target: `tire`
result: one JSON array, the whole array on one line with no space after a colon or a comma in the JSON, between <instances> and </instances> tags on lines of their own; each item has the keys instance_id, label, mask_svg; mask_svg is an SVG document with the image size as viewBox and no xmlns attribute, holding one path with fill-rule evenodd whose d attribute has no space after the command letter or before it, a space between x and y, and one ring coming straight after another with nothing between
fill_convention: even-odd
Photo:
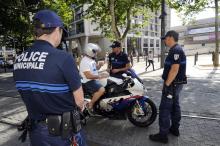
<instances>
[{"instance_id":1,"label":"tire","mask_svg":"<svg viewBox=\"0 0 220 146\"><path fill-rule=\"evenodd\" d=\"M137 104L134 104L128 111L127 115L130 122L136 126L141 127L147 127L153 123L156 119L157 115L157 110L156 106L153 101L148 98L143 102L145 102L145 106L144 108L146 109L146 113L144 113L144 115L139 116L134 114L134 109L136 108ZM147 115L147 119L143 119L146 117ZM149 113L149 112L151 112L150 116ZM139 121L140 119L143 121ZM138 120L137 119L138 117Z\"/></svg>"}]
</instances>

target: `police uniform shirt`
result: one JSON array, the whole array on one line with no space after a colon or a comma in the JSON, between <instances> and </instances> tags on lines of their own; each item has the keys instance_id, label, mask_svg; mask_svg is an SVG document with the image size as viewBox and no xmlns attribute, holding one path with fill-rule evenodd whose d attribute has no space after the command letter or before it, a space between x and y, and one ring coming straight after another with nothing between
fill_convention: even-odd
<instances>
[{"instance_id":1,"label":"police uniform shirt","mask_svg":"<svg viewBox=\"0 0 220 146\"><path fill-rule=\"evenodd\" d=\"M71 111L73 110L74 103L73 94L72 92L78 89L81 85L80 79L76 65L73 57L69 54L63 51L59 50L55 48L48 42L41 40L37 40L32 47L17 57L14 66L14 79L16 82L16 86L22 98L26 105L28 113L31 118L35 120L40 120L45 118L47 114L60 114L64 112Z\"/></svg>"},{"instance_id":2,"label":"police uniform shirt","mask_svg":"<svg viewBox=\"0 0 220 146\"><path fill-rule=\"evenodd\" d=\"M113 53L109 54L109 62L111 65L112 69L118 69L126 67L126 63L127 65L130 61L129 62L128 58L127 54L126 54L122 52L120 52L117 56L116 53Z\"/></svg>"},{"instance_id":3,"label":"police uniform shirt","mask_svg":"<svg viewBox=\"0 0 220 146\"><path fill-rule=\"evenodd\" d=\"M181 47L177 44L175 45L171 48L170 49L167 57L164 64L164 69L162 77L163 80L166 81L168 77L168 75L172 65L175 64L180 64L180 67L177 75L175 79L176 80L181 81L185 80L186 74L186 57L184 52Z\"/></svg>"}]
</instances>

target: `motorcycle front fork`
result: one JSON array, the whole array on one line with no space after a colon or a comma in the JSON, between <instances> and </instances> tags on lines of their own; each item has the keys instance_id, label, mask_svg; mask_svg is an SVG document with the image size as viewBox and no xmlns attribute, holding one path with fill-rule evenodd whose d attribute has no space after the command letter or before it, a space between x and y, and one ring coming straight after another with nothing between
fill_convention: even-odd
<instances>
[{"instance_id":1,"label":"motorcycle front fork","mask_svg":"<svg viewBox=\"0 0 220 146\"><path fill-rule=\"evenodd\" d=\"M134 110L134 114L138 116L142 116L146 114L144 112L142 108L142 107L137 99L135 105Z\"/></svg>"}]
</instances>

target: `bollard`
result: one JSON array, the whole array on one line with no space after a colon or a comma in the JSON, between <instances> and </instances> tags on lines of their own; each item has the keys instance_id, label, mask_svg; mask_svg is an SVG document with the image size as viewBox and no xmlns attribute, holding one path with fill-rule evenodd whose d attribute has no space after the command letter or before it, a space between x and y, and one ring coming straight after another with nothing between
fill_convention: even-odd
<instances>
[{"instance_id":1,"label":"bollard","mask_svg":"<svg viewBox=\"0 0 220 146\"><path fill-rule=\"evenodd\" d=\"M6 74L6 62L4 62L4 71Z\"/></svg>"},{"instance_id":2,"label":"bollard","mask_svg":"<svg viewBox=\"0 0 220 146\"><path fill-rule=\"evenodd\" d=\"M197 54L195 54L194 59L194 65L196 65L197 58Z\"/></svg>"},{"instance_id":3,"label":"bollard","mask_svg":"<svg viewBox=\"0 0 220 146\"><path fill-rule=\"evenodd\" d=\"M212 60L214 63L215 54L216 53L212 52Z\"/></svg>"},{"instance_id":4,"label":"bollard","mask_svg":"<svg viewBox=\"0 0 220 146\"><path fill-rule=\"evenodd\" d=\"M196 54L196 61L198 61L198 51Z\"/></svg>"}]
</instances>

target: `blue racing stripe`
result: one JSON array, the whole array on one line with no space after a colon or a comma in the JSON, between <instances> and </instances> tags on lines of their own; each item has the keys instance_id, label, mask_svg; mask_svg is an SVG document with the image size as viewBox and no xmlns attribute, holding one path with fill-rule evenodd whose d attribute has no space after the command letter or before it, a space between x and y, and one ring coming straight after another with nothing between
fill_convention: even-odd
<instances>
[{"instance_id":1,"label":"blue racing stripe","mask_svg":"<svg viewBox=\"0 0 220 146\"><path fill-rule=\"evenodd\" d=\"M23 90L23 91L27 90L32 91L44 92L49 93L65 93L69 92L69 90L57 91L49 91L45 89L44 90L40 89L28 88L16 88L19 90Z\"/></svg>"},{"instance_id":2,"label":"blue racing stripe","mask_svg":"<svg viewBox=\"0 0 220 146\"><path fill-rule=\"evenodd\" d=\"M66 86L57 87L59 86L55 87L56 86L52 87L54 86L40 85L32 83L16 83L16 88L22 88L20 89L25 88L36 89L41 90L56 91L60 91L69 90L69 88L66 84Z\"/></svg>"},{"instance_id":3,"label":"blue racing stripe","mask_svg":"<svg viewBox=\"0 0 220 146\"><path fill-rule=\"evenodd\" d=\"M51 84L38 82L30 81L16 81L16 83L24 83L35 84L42 85L53 86L57 86L61 87L62 86L69 86L66 84Z\"/></svg>"}]
</instances>

